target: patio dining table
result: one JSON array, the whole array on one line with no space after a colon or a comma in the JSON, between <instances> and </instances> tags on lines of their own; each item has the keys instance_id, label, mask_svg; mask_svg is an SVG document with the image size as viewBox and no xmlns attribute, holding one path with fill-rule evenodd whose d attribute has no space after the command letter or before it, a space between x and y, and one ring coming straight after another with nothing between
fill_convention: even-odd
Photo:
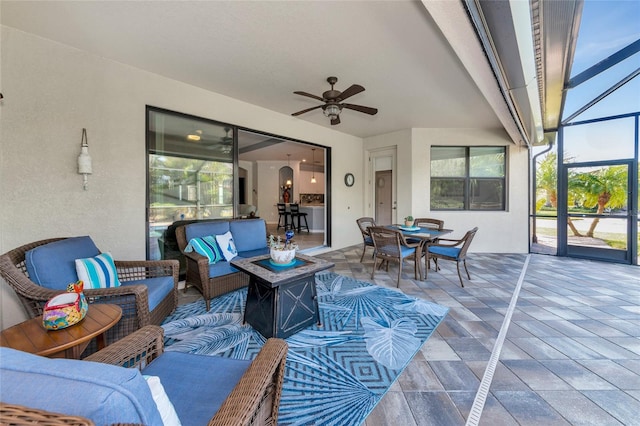
<instances>
[{"instance_id":1,"label":"patio dining table","mask_svg":"<svg viewBox=\"0 0 640 426\"><path fill-rule=\"evenodd\" d=\"M416 249L416 262L419 262L422 257L423 253L429 242L432 242L454 231L450 229L446 229L438 230L433 228L423 227L408 227L397 224L387 226L388 228L401 231L405 239L416 239L420 240L420 243ZM420 280L423 280L422 268L418 265L418 269L420 276ZM426 278L426 269L428 265L425 258L425 280Z\"/></svg>"}]
</instances>

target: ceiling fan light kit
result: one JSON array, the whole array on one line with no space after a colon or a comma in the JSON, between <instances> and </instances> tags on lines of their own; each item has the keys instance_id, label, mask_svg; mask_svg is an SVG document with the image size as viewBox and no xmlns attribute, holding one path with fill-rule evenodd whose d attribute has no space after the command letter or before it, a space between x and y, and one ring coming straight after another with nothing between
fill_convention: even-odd
<instances>
[{"instance_id":1,"label":"ceiling fan light kit","mask_svg":"<svg viewBox=\"0 0 640 426\"><path fill-rule=\"evenodd\" d=\"M345 108L372 115L377 114L378 110L374 108L351 104L341 103L344 100L365 90L361 85L354 84L343 92L334 89L334 85L338 81L337 77L327 77L327 82L331 85L331 89L323 93L321 97L306 92L298 91L292 93L312 98L323 102L326 104L313 107L293 113L292 116L297 116L313 110L321 108L324 115L330 119L331 125L336 125L340 123L340 114L343 108Z\"/></svg>"}]
</instances>

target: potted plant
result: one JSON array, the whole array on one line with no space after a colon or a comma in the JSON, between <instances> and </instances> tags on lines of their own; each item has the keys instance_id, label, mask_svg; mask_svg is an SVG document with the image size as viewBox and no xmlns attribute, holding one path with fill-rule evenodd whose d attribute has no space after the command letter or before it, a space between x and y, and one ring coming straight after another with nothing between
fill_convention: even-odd
<instances>
[{"instance_id":1,"label":"potted plant","mask_svg":"<svg viewBox=\"0 0 640 426\"><path fill-rule=\"evenodd\" d=\"M412 215L410 215L404 218L404 222L406 227L412 227L414 223L414 219Z\"/></svg>"},{"instance_id":2,"label":"potted plant","mask_svg":"<svg viewBox=\"0 0 640 426\"><path fill-rule=\"evenodd\" d=\"M269 238L270 256L272 261L277 264L289 264L295 259L295 255L298 245L292 239L294 234L292 230L290 230L285 233L285 241L283 242L280 236L275 237L271 234Z\"/></svg>"}]
</instances>

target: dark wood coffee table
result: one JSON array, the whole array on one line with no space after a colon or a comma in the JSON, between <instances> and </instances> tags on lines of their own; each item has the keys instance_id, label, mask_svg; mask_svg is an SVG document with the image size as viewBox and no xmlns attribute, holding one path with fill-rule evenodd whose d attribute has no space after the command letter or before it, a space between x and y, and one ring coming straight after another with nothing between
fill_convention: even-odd
<instances>
[{"instance_id":1,"label":"dark wood coffee table","mask_svg":"<svg viewBox=\"0 0 640 426\"><path fill-rule=\"evenodd\" d=\"M276 266L270 263L270 255L265 255L244 259L234 259L230 263L238 269L248 274L250 278L243 320L266 338L272 337L285 338L315 323L320 324L314 273L334 267L333 263L314 257L297 254L294 265L287 267Z\"/></svg>"},{"instance_id":2,"label":"dark wood coffee table","mask_svg":"<svg viewBox=\"0 0 640 426\"><path fill-rule=\"evenodd\" d=\"M43 356L73 358L78 359L91 340L96 336L99 350L105 346L103 333L111 328L120 320L122 313L120 306L112 304L90 304L85 318L75 325L59 330L46 330L42 323L42 316L31 319L3 330L0 334L0 346L8 347Z\"/></svg>"}]
</instances>

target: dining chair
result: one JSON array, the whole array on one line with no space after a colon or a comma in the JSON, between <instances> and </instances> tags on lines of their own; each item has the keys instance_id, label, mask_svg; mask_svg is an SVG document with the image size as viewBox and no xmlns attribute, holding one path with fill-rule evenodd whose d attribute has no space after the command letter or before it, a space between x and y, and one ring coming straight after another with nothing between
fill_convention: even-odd
<instances>
[{"instance_id":1,"label":"dining chair","mask_svg":"<svg viewBox=\"0 0 640 426\"><path fill-rule=\"evenodd\" d=\"M418 218L414 220L414 226L442 231L444 228L444 220L437 219L433 218ZM423 246L421 251L423 256L425 256L425 270L430 268L430 262L427 262L425 254L426 252L426 241L408 237L407 240L409 243L422 242ZM435 239L431 241L437 243L438 239Z\"/></svg>"},{"instance_id":2,"label":"dining chair","mask_svg":"<svg viewBox=\"0 0 640 426\"><path fill-rule=\"evenodd\" d=\"M418 218L414 220L414 226L417 226L423 228L430 228L438 230L442 230L444 227L444 221L439 219L429 218Z\"/></svg>"},{"instance_id":3,"label":"dining chair","mask_svg":"<svg viewBox=\"0 0 640 426\"><path fill-rule=\"evenodd\" d=\"M281 227L285 229L285 230L289 229L289 218L291 214L286 208L286 204L284 203L278 203L277 206L278 212L279 218L278 216L278 221L277 230ZM293 227L293 224L291 224L291 227Z\"/></svg>"},{"instance_id":4,"label":"dining chair","mask_svg":"<svg viewBox=\"0 0 640 426\"><path fill-rule=\"evenodd\" d=\"M356 220L362 235L363 239L363 250L360 262L362 262L365 254L366 248L370 247L374 248L374 244L369 232L369 227L376 226L374 219L370 217L362 217Z\"/></svg>"},{"instance_id":5,"label":"dining chair","mask_svg":"<svg viewBox=\"0 0 640 426\"><path fill-rule=\"evenodd\" d=\"M296 232L300 233L302 228L305 228L308 233L310 232L308 225L307 218L308 213L304 212L300 212L299 204L292 203L288 206L290 207L291 225L292 228L296 228ZM304 225L301 225L301 219L304 219ZM297 228L296 225L296 218L297 220Z\"/></svg>"},{"instance_id":6,"label":"dining chair","mask_svg":"<svg viewBox=\"0 0 640 426\"><path fill-rule=\"evenodd\" d=\"M371 279L374 278L376 267L380 268L386 261L386 269L388 272L388 266L390 261L399 262L397 287L399 285L404 259L413 257L414 261L414 276L416 280L421 274L419 263L419 259L416 259L416 249L420 243L408 243L401 231L384 227L373 226L369 228L369 232L374 244L374 262ZM380 265L376 265L379 258L381 260Z\"/></svg>"},{"instance_id":7,"label":"dining chair","mask_svg":"<svg viewBox=\"0 0 640 426\"><path fill-rule=\"evenodd\" d=\"M466 263L466 255L469 247L474 237L478 230L477 226L466 233L463 238L458 240L441 238L436 242L428 243L426 247L426 257L425 264L429 264L430 259L434 259L435 265L435 269L438 270L438 259L449 260L456 262L458 276L462 287L464 287L463 280L460 271L460 262L462 262L469 280L471 279ZM425 267L425 278L428 273Z\"/></svg>"}]
</instances>

